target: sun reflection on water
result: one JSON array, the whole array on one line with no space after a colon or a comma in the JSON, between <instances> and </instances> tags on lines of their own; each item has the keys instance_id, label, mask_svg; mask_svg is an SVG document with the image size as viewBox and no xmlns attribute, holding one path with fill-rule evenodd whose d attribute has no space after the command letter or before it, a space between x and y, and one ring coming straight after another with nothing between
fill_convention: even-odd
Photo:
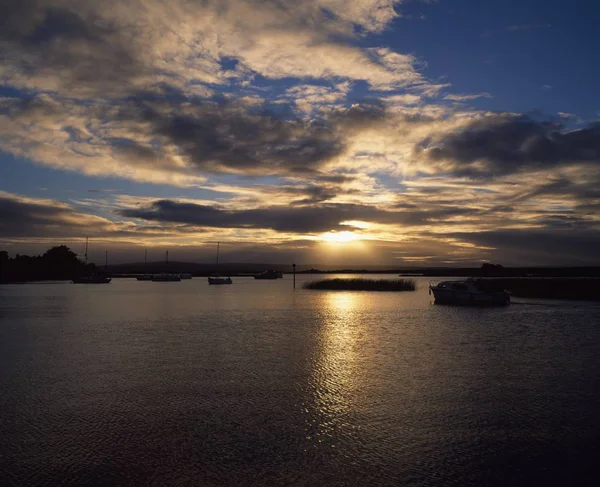
<instances>
[{"instance_id":1,"label":"sun reflection on water","mask_svg":"<svg viewBox=\"0 0 600 487\"><path fill-rule=\"evenodd\" d=\"M361 371L357 361L358 342L363 332L361 322L362 309L360 297L357 293L332 292L323 294L321 305L321 325L319 341L319 349L314 361L311 385L313 400L308 438L320 443L329 442L335 447L335 438L341 434L340 430L357 426L352 419L357 390L360 383Z\"/></svg>"}]
</instances>

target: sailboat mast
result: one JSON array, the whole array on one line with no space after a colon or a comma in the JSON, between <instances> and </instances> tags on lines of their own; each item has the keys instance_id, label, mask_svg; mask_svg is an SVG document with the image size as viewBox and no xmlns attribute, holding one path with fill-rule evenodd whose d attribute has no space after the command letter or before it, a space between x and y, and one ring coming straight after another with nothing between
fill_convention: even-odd
<instances>
[{"instance_id":1,"label":"sailboat mast","mask_svg":"<svg viewBox=\"0 0 600 487\"><path fill-rule=\"evenodd\" d=\"M166 252L166 264L168 264L168 249Z\"/></svg>"},{"instance_id":2,"label":"sailboat mast","mask_svg":"<svg viewBox=\"0 0 600 487\"><path fill-rule=\"evenodd\" d=\"M144 261L146 266L147 262L147 249L145 249L145 259Z\"/></svg>"},{"instance_id":3,"label":"sailboat mast","mask_svg":"<svg viewBox=\"0 0 600 487\"><path fill-rule=\"evenodd\" d=\"M87 265L88 255L88 243L89 237L86 237L85 254L85 262Z\"/></svg>"},{"instance_id":4,"label":"sailboat mast","mask_svg":"<svg viewBox=\"0 0 600 487\"><path fill-rule=\"evenodd\" d=\"M217 251L216 262L216 266L218 266L219 254L219 241L217 244Z\"/></svg>"}]
</instances>

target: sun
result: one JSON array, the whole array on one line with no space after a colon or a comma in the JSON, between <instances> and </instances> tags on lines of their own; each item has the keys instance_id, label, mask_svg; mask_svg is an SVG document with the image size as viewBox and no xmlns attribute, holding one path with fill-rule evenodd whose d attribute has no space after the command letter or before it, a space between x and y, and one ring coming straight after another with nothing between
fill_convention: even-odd
<instances>
[{"instance_id":1,"label":"sun","mask_svg":"<svg viewBox=\"0 0 600 487\"><path fill-rule=\"evenodd\" d=\"M348 231L344 231L338 232L331 231L326 233L325 233L320 236L320 240L331 243L346 243L353 242L359 239L360 236L352 232Z\"/></svg>"}]
</instances>

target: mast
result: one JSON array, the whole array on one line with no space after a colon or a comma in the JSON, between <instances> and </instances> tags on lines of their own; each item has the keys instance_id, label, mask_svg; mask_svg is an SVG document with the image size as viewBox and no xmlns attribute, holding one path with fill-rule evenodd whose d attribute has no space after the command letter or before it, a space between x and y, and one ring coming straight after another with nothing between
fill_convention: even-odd
<instances>
[{"instance_id":1,"label":"mast","mask_svg":"<svg viewBox=\"0 0 600 487\"><path fill-rule=\"evenodd\" d=\"M87 264L88 256L88 241L89 237L86 237L85 254L84 253L85 259L85 264Z\"/></svg>"},{"instance_id":2,"label":"mast","mask_svg":"<svg viewBox=\"0 0 600 487\"><path fill-rule=\"evenodd\" d=\"M105 267L108 267L108 252L106 249L105 254Z\"/></svg>"},{"instance_id":3,"label":"mast","mask_svg":"<svg viewBox=\"0 0 600 487\"><path fill-rule=\"evenodd\" d=\"M147 249L145 249L145 259L144 261L146 266L147 262Z\"/></svg>"},{"instance_id":4,"label":"mast","mask_svg":"<svg viewBox=\"0 0 600 487\"><path fill-rule=\"evenodd\" d=\"M217 244L217 251L216 262L216 266L218 266L219 252L219 241Z\"/></svg>"},{"instance_id":5,"label":"mast","mask_svg":"<svg viewBox=\"0 0 600 487\"><path fill-rule=\"evenodd\" d=\"M168 264L168 249L166 252L166 264Z\"/></svg>"}]
</instances>

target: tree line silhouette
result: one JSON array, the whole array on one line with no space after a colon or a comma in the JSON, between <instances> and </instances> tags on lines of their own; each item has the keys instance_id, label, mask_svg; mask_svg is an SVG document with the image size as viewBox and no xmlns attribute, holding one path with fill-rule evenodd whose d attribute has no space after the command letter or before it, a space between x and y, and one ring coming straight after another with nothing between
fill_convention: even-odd
<instances>
[{"instance_id":1,"label":"tree line silhouette","mask_svg":"<svg viewBox=\"0 0 600 487\"><path fill-rule=\"evenodd\" d=\"M93 264L87 264L81 261L76 254L64 245L52 247L42 255L30 256L17 254L14 258L9 258L7 251L0 251L0 282L17 282L43 280L68 280L76 277L93 273L97 267Z\"/></svg>"}]
</instances>

